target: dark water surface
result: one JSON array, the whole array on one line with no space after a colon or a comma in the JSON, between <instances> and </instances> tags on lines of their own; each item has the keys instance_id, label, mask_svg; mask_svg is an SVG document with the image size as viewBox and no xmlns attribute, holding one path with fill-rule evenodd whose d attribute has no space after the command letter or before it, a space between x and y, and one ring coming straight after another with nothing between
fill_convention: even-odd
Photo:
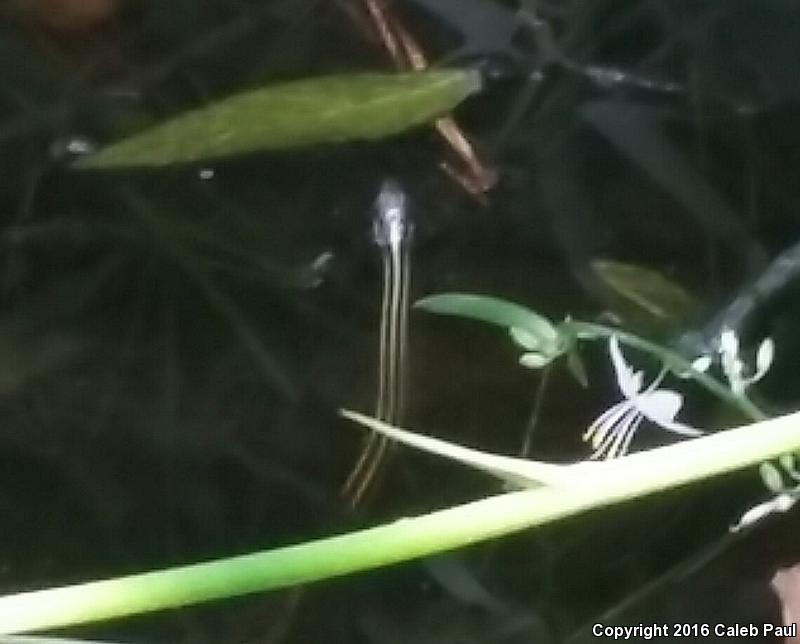
<instances>
[{"instance_id":1,"label":"dark water surface","mask_svg":"<svg viewBox=\"0 0 800 644\"><path fill-rule=\"evenodd\" d=\"M412 256L412 300L438 291L470 291L517 300L557 320L568 314L591 320L606 312L636 321L592 269L594 259L611 259L655 269L692 292L702 304L694 319L672 321L667 340L709 321L779 254L798 242L799 9L792 2L579 0L537 3L558 51L548 51L529 23L535 3L522 3L529 21L517 17L513 3L458 0L397 2L398 8L434 60L491 60L501 78L459 110L457 118L500 180L482 204L439 170L445 145L426 127L386 141L239 157L210 165L78 174L67 167L69 142L108 143L179 112L245 88L330 72L393 68L365 27L358 0L174 1L130 0L104 21L65 30L24 2L8 2L0 14L0 484L0 591L10 592L203 560L301 541L494 493L498 484L447 463L397 449L372 501L353 514L338 494L359 449L361 432L335 415L344 406L371 413L375 404L381 261L371 237L371 205L382 179L395 176L407 190L416 227ZM765 496L755 473L746 473L471 549L433 564L416 563L292 591L251 597L70 632L75 636L146 642L502 643L588 641L578 629L628 599L624 623L682 621L756 622L779 619L767 582L777 566L795 563L794 516L777 519L701 569L639 602L630 599L666 570L710 546L742 511ZM512 454L520 451L541 375L517 366L518 353L501 331L415 311L410 316L407 426L488 450ZM533 454L548 461L583 459L582 429L617 396L603 346L585 352L592 388L583 391L561 367L552 372L533 439ZM779 347L775 365L759 393L768 410L796 408L797 288L791 281L757 307L741 328L747 346L770 334ZM701 427L722 424L716 406L690 394L686 414ZM645 429L641 445L663 439Z\"/></svg>"}]
</instances>

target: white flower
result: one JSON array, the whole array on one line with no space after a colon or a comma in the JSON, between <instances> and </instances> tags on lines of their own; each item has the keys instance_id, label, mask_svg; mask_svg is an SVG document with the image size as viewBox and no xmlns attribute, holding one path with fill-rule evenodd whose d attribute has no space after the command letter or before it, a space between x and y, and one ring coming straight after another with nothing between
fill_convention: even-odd
<instances>
[{"instance_id":1,"label":"white flower","mask_svg":"<svg viewBox=\"0 0 800 644\"><path fill-rule=\"evenodd\" d=\"M786 477L772 464L768 462L762 464L759 469L763 482L775 494L772 498L748 509L742 516L737 523L730 527L730 532L738 532L752 527L771 514L788 512L800 498L800 473L796 466L796 457L792 454L785 454L778 459ZM786 476L794 485L792 486L787 485Z\"/></svg>"},{"instance_id":2,"label":"white flower","mask_svg":"<svg viewBox=\"0 0 800 644\"><path fill-rule=\"evenodd\" d=\"M771 514L788 512L796 503L800 495L796 489L792 491L787 491L779 494L767 501L756 505L747 510L735 524L730 527L730 532L739 532L753 526Z\"/></svg>"},{"instance_id":3,"label":"white flower","mask_svg":"<svg viewBox=\"0 0 800 644\"><path fill-rule=\"evenodd\" d=\"M691 362L691 369L685 371L679 372L676 371L675 374L678 378L685 379L693 378L696 373L704 373L709 370L713 362L713 358L709 355L701 355Z\"/></svg>"},{"instance_id":4,"label":"white flower","mask_svg":"<svg viewBox=\"0 0 800 644\"><path fill-rule=\"evenodd\" d=\"M594 451L590 458L612 458L625 454L637 429L645 419L665 429L685 436L697 436L703 432L676 421L675 418L683 403L683 397L674 391L663 389L657 389L667 370L663 370L650 386L643 390L643 373L635 370L624 360L617 336L612 335L609 340L609 352L619 388L625 399L607 410L592 423L584 434L583 439L590 442Z\"/></svg>"},{"instance_id":5,"label":"white flower","mask_svg":"<svg viewBox=\"0 0 800 644\"><path fill-rule=\"evenodd\" d=\"M734 330L725 327L720 334L719 347L721 369L728 381L732 392L736 395L741 396L749 386L762 379L770 368L774 358L774 343L771 338L764 339L760 344L756 354L755 370L750 374L744 375L745 365L739 355L739 340Z\"/></svg>"}]
</instances>

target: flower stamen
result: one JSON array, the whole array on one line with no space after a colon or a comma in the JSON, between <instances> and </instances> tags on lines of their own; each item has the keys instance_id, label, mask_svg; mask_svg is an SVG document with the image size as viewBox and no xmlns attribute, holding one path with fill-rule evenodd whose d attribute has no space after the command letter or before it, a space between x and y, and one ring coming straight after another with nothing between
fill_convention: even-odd
<instances>
[{"instance_id":1,"label":"flower stamen","mask_svg":"<svg viewBox=\"0 0 800 644\"><path fill-rule=\"evenodd\" d=\"M583 439L591 444L593 452L590 458L594 460L602 458L609 459L624 455L628 450L636 432L645 419L667 430L684 435L696 436L703 433L675 420L683 401L682 396L676 392L659 388L668 370L664 367L650 385L642 391L643 373L635 370L626 362L619 345L619 340L615 334L609 338L609 353L615 372L618 385L624 399L603 412L592 422L584 434Z\"/></svg>"}]
</instances>

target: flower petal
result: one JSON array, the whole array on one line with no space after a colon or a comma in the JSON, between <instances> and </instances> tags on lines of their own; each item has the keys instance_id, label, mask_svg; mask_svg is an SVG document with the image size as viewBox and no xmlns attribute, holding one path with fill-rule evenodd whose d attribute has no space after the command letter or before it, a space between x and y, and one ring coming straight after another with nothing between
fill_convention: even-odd
<instances>
[{"instance_id":1,"label":"flower petal","mask_svg":"<svg viewBox=\"0 0 800 644\"><path fill-rule=\"evenodd\" d=\"M739 349L739 341L736 332L732 329L726 326L721 330L719 341L720 353L726 356L730 359L734 359L738 357Z\"/></svg>"},{"instance_id":2,"label":"flower petal","mask_svg":"<svg viewBox=\"0 0 800 644\"><path fill-rule=\"evenodd\" d=\"M683 397L679 394L673 391L662 389L647 392L636 397L632 402L648 419L657 424L664 422L672 422L675 418L683 403Z\"/></svg>"},{"instance_id":3,"label":"flower petal","mask_svg":"<svg viewBox=\"0 0 800 644\"><path fill-rule=\"evenodd\" d=\"M675 421L673 422L662 422L658 423L660 427L669 431L686 436L701 436L704 432L680 422Z\"/></svg>"},{"instance_id":4,"label":"flower petal","mask_svg":"<svg viewBox=\"0 0 800 644\"><path fill-rule=\"evenodd\" d=\"M678 393L668 390L657 390L637 397L632 402L647 419L663 428L678 434L690 436L696 436L703 435L702 431L674 420L683 403L683 397Z\"/></svg>"},{"instance_id":5,"label":"flower petal","mask_svg":"<svg viewBox=\"0 0 800 644\"><path fill-rule=\"evenodd\" d=\"M713 359L711 355L703 354L694 359L691 363L691 368L687 370L677 370L673 368L673 372L678 378L685 379L696 377L699 374L707 372L713 363Z\"/></svg>"},{"instance_id":6,"label":"flower petal","mask_svg":"<svg viewBox=\"0 0 800 644\"><path fill-rule=\"evenodd\" d=\"M773 340L771 338L767 338L762 341L758 349L756 359L756 372L754 376L754 380L760 380L766 373L769 369L774 359L775 347Z\"/></svg>"},{"instance_id":7,"label":"flower petal","mask_svg":"<svg viewBox=\"0 0 800 644\"><path fill-rule=\"evenodd\" d=\"M617 335L612 335L609 340L609 354L616 374L616 378L621 391L626 398L631 398L637 394L642 388L642 380L643 376L642 372L636 372L626 361L621 351Z\"/></svg>"}]
</instances>

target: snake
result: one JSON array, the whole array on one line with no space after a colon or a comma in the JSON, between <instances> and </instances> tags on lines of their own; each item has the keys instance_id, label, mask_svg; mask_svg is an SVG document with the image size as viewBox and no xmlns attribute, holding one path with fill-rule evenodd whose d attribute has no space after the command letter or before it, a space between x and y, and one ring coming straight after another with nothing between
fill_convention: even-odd
<instances>
[{"instance_id":1,"label":"snake","mask_svg":"<svg viewBox=\"0 0 800 644\"><path fill-rule=\"evenodd\" d=\"M410 277L410 248L413 235L413 224L409 214L407 194L395 179L386 179L382 184L375 201L372 222L372 240L380 251L382 280L378 352L378 374L374 416L379 420L394 426L401 424L405 406L408 333L408 308ZM359 456L342 489L343 494L353 508L358 505L372 485L386 457L388 439L372 431L366 438Z\"/></svg>"}]
</instances>

